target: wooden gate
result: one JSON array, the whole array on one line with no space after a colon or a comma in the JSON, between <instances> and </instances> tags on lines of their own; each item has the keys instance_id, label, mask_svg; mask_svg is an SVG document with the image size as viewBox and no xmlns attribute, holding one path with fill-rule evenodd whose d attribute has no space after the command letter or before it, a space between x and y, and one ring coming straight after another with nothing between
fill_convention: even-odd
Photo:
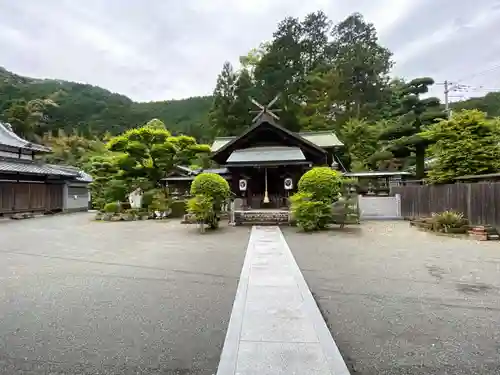
<instances>
[{"instance_id":1,"label":"wooden gate","mask_svg":"<svg viewBox=\"0 0 500 375\"><path fill-rule=\"evenodd\" d=\"M36 212L59 211L63 209L63 184L26 183L4 182L0 182L0 214L9 214L27 212Z\"/></svg>"}]
</instances>

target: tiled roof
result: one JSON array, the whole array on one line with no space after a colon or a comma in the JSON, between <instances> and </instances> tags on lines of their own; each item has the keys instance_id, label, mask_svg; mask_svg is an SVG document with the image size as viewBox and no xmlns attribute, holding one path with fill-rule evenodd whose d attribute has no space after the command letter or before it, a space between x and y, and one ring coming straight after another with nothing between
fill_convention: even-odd
<instances>
[{"instance_id":1,"label":"tiled roof","mask_svg":"<svg viewBox=\"0 0 500 375\"><path fill-rule=\"evenodd\" d=\"M32 143L20 137L13 132L9 124L5 124L0 122L0 145L2 145L34 151L45 152L50 152L51 149L45 146Z\"/></svg>"},{"instance_id":2,"label":"tiled roof","mask_svg":"<svg viewBox=\"0 0 500 375\"><path fill-rule=\"evenodd\" d=\"M30 161L14 159L0 158L0 172L13 173L20 173L42 175L53 175L71 177L77 177L78 173L67 171L62 170L46 164Z\"/></svg>"},{"instance_id":3,"label":"tiled roof","mask_svg":"<svg viewBox=\"0 0 500 375\"><path fill-rule=\"evenodd\" d=\"M297 147L289 147L274 146L270 147L259 147L235 150L231 154L227 160L227 164L240 163L269 162L296 161L306 161L305 157L301 149Z\"/></svg>"},{"instance_id":4,"label":"tiled roof","mask_svg":"<svg viewBox=\"0 0 500 375\"><path fill-rule=\"evenodd\" d=\"M46 165L53 169L68 173L71 173L77 177L73 178L77 181L82 182L92 182L93 178L88 174L82 170L76 167L67 165L59 165L50 164Z\"/></svg>"}]
</instances>

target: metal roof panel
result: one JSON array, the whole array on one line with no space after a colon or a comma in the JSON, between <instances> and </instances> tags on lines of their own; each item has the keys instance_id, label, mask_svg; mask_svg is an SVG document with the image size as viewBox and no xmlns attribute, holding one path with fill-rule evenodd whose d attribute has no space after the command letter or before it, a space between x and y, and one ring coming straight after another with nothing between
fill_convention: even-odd
<instances>
[{"instance_id":1,"label":"metal roof panel","mask_svg":"<svg viewBox=\"0 0 500 375\"><path fill-rule=\"evenodd\" d=\"M276 162L293 161L305 161L306 159L301 149L297 147L283 147L279 146L277 147L274 146L270 147L259 147L235 150L230 155L226 162L227 164L240 163Z\"/></svg>"},{"instance_id":2,"label":"metal roof panel","mask_svg":"<svg viewBox=\"0 0 500 375\"><path fill-rule=\"evenodd\" d=\"M330 131L320 131L318 132L303 132L297 133L302 137L314 144L318 146L323 148L339 146L343 146L343 144L338 138L334 132Z\"/></svg>"}]
</instances>

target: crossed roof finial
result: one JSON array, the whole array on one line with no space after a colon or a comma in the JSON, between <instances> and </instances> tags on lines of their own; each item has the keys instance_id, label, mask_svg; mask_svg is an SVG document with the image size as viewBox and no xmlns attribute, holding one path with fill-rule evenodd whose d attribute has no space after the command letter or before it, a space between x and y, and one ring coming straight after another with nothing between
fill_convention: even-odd
<instances>
[{"instance_id":1,"label":"crossed roof finial","mask_svg":"<svg viewBox=\"0 0 500 375\"><path fill-rule=\"evenodd\" d=\"M272 106L278 101L280 94L278 94L266 105L262 105L253 98L251 96L249 100L259 108L259 110L253 111L250 112L253 113L257 113L257 115L253 118L252 123L256 122L257 120L265 114L268 114L274 118L274 119L279 120L279 116L274 112L279 112L282 110L280 109L271 109Z\"/></svg>"}]
</instances>

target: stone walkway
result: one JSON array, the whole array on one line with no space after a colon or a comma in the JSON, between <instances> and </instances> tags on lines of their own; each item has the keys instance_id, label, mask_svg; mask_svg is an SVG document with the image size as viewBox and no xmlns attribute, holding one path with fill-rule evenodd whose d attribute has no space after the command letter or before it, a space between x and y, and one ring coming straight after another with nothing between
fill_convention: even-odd
<instances>
[{"instance_id":1,"label":"stone walkway","mask_svg":"<svg viewBox=\"0 0 500 375\"><path fill-rule=\"evenodd\" d=\"M253 227L248 245L244 264L242 270L217 375L265 375L269 374L278 375L324 375L349 375L348 370L285 240L279 227Z\"/></svg>"}]
</instances>

